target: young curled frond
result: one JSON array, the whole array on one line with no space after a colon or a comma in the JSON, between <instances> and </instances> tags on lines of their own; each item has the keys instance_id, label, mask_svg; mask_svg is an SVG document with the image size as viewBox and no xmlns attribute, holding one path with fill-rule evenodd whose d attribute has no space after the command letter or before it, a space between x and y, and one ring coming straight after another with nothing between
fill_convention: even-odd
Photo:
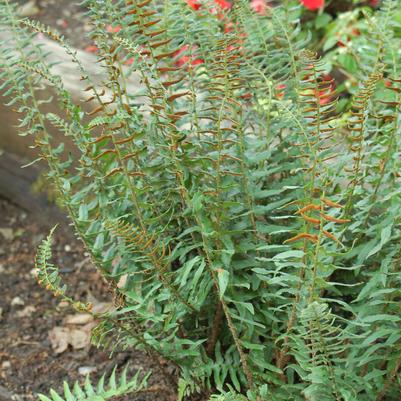
<instances>
[{"instance_id":1,"label":"young curled frond","mask_svg":"<svg viewBox=\"0 0 401 401\"><path fill-rule=\"evenodd\" d=\"M44 239L38 249L37 254L35 259L36 277L39 285L43 287L47 290L53 293L54 296L62 298L63 300L67 302L77 310L82 311L90 312L92 308L91 303L83 303L72 298L66 295L67 288L66 284L62 284L62 279L60 275L58 267L51 263L52 253L51 249L53 241L53 235L56 228L55 226L50 232L46 239Z\"/></svg>"}]
</instances>

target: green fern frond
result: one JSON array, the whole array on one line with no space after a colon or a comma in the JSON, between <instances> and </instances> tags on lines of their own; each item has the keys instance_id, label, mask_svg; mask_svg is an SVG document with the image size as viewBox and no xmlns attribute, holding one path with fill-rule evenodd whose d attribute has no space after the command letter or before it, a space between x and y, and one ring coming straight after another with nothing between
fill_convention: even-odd
<instances>
[{"instance_id":1,"label":"green fern frond","mask_svg":"<svg viewBox=\"0 0 401 401\"><path fill-rule=\"evenodd\" d=\"M341 377L338 372L337 367L340 363L341 357L347 348L345 332L335 325L337 319L331 312L328 305L320 302L314 301L301 311L300 321L302 325L299 327L300 333L299 339L305 344L306 348L298 345L293 348L297 350L296 356L301 366L305 368L308 374L305 378L312 383L304 391L308 398L312 400L317 400L321 399L337 401L341 401L341 390L344 385Z\"/></svg>"},{"instance_id":2,"label":"green fern frond","mask_svg":"<svg viewBox=\"0 0 401 401\"><path fill-rule=\"evenodd\" d=\"M249 399L244 396L240 394L237 394L233 392L227 392L229 393L220 394L216 394L212 395L209 401L249 401Z\"/></svg>"},{"instance_id":3,"label":"green fern frond","mask_svg":"<svg viewBox=\"0 0 401 401\"><path fill-rule=\"evenodd\" d=\"M53 241L53 235L57 225L50 232L46 239L44 239L38 248L35 260L35 265L38 283L47 290L52 292L56 297L60 297L65 301L72 305L76 309L80 311L90 311L91 305L77 301L66 295L67 287L63 282L59 273L59 268L50 262L52 255L52 251L51 249Z\"/></svg>"},{"instance_id":4,"label":"green fern frond","mask_svg":"<svg viewBox=\"0 0 401 401\"><path fill-rule=\"evenodd\" d=\"M77 381L72 388L64 381L64 395L59 395L55 390L50 390L49 396L41 395L43 394L38 395L40 401L106 401L124 395L146 392L147 386L147 381L150 375L150 372L142 378L140 378L142 372L138 371L131 379L127 379L127 372L128 366L124 369L118 378L116 372L117 366L116 366L107 380L104 374L96 385L92 383L88 375L83 386L80 386Z\"/></svg>"},{"instance_id":5,"label":"green fern frond","mask_svg":"<svg viewBox=\"0 0 401 401\"><path fill-rule=\"evenodd\" d=\"M363 84L362 88L354 98L353 103L349 125L350 134L349 138L350 144L350 150L355 153L355 165L352 172L357 177L360 169L362 153L362 148L368 134L369 125L368 127L369 111L372 106L371 101L374 94L375 88L378 83L383 77L383 73L378 68L378 71L374 71ZM353 183L353 191L356 184Z\"/></svg>"}]
</instances>

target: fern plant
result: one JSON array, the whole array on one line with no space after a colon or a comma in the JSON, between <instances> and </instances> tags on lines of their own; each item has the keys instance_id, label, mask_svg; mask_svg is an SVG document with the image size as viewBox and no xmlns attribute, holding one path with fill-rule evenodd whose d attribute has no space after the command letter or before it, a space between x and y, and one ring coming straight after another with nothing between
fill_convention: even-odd
<instances>
[{"instance_id":1,"label":"fern plant","mask_svg":"<svg viewBox=\"0 0 401 401\"><path fill-rule=\"evenodd\" d=\"M216 400L376 401L400 399L401 334L400 315L400 120L401 91L400 52L393 46L397 23L389 23L393 7L400 1L384 0L383 11L368 19L375 39L367 42L359 60L366 69L351 109L337 115L337 101L325 73L326 63L307 48L308 38L300 29L299 6L290 0L269 9L266 16L252 14L247 0L237 0L229 12L203 1L196 12L182 1L84 0L94 27L90 35L99 50L97 61L106 74L102 83L95 83L63 37L37 22L17 19L9 0L0 0L1 26L13 34L9 42L0 44L2 90L13 99L8 104L21 114L21 134L31 135L40 160L48 162L49 175L80 239L114 294L115 310L96 317L101 321L93 333L93 343L112 349L135 347L163 357L180 368L179 397L185 400L191 393L217 389ZM37 31L47 35L60 44L76 66L88 98L78 105L46 60L46 53L31 40ZM69 298L50 259L51 235L38 250L38 282L79 309L90 312L90 305ZM44 83L53 86L60 113L46 114L39 90ZM74 143L74 157L51 137L50 130L58 130ZM128 82L133 75L141 83L133 90ZM121 28L115 33L106 32L108 23Z\"/></svg>"},{"instance_id":2,"label":"fern plant","mask_svg":"<svg viewBox=\"0 0 401 401\"><path fill-rule=\"evenodd\" d=\"M139 372L131 379L127 381L127 369L123 371L119 380L116 379L116 367L108 378L106 388L105 385L106 377L103 375L95 387L94 387L88 376L84 384L83 388L76 382L72 389L71 389L68 383L64 382L64 393L62 397L54 390L50 390L50 397L43 395L39 395L39 401L105 401L123 395L134 393L142 393L146 386L146 381L147 377L139 381Z\"/></svg>"}]
</instances>

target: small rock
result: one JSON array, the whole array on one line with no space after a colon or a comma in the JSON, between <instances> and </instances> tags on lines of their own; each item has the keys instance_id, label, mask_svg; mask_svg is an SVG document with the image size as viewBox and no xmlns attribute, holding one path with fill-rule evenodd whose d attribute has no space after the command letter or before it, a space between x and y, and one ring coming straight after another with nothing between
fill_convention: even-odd
<instances>
[{"instance_id":1,"label":"small rock","mask_svg":"<svg viewBox=\"0 0 401 401\"><path fill-rule=\"evenodd\" d=\"M54 327L49 333L49 339L52 347L55 353L58 354L62 353L66 350L67 350L69 342L69 330L65 328L61 327Z\"/></svg>"},{"instance_id":2,"label":"small rock","mask_svg":"<svg viewBox=\"0 0 401 401\"><path fill-rule=\"evenodd\" d=\"M36 234L31 237L31 240L34 247L36 247L42 242L45 237L43 234Z\"/></svg>"},{"instance_id":3,"label":"small rock","mask_svg":"<svg viewBox=\"0 0 401 401\"><path fill-rule=\"evenodd\" d=\"M78 314L65 316L67 317L64 319L64 323L67 324L79 325L83 325L93 321L93 317L91 314L85 313L80 313Z\"/></svg>"},{"instance_id":4,"label":"small rock","mask_svg":"<svg viewBox=\"0 0 401 401\"><path fill-rule=\"evenodd\" d=\"M113 304L109 302L95 302L97 303L93 303L93 305L92 312L96 314L100 314L108 312L112 310L113 308Z\"/></svg>"},{"instance_id":5,"label":"small rock","mask_svg":"<svg viewBox=\"0 0 401 401\"><path fill-rule=\"evenodd\" d=\"M71 247L71 246L67 244L67 245L64 246L64 251L66 252L70 252L72 248Z\"/></svg>"},{"instance_id":6,"label":"small rock","mask_svg":"<svg viewBox=\"0 0 401 401\"><path fill-rule=\"evenodd\" d=\"M32 315L36 310L36 308L32 305L28 305L30 306L26 306L23 310L17 312L17 317L28 317Z\"/></svg>"},{"instance_id":7,"label":"small rock","mask_svg":"<svg viewBox=\"0 0 401 401\"><path fill-rule=\"evenodd\" d=\"M0 265L0 274L5 272L5 269L3 265L1 263Z\"/></svg>"},{"instance_id":8,"label":"small rock","mask_svg":"<svg viewBox=\"0 0 401 401\"><path fill-rule=\"evenodd\" d=\"M90 330L89 332L82 330L76 329L74 329L70 331L70 337L69 341L73 348L76 349L81 349L86 347L91 344L90 343Z\"/></svg>"},{"instance_id":9,"label":"small rock","mask_svg":"<svg viewBox=\"0 0 401 401\"><path fill-rule=\"evenodd\" d=\"M85 376L89 374L93 373L97 371L97 368L92 366L83 366L78 368L78 373L81 375Z\"/></svg>"},{"instance_id":10,"label":"small rock","mask_svg":"<svg viewBox=\"0 0 401 401\"><path fill-rule=\"evenodd\" d=\"M55 353L59 354L67 350L69 344L76 350L85 348L90 345L91 330L96 323L92 322L84 326L79 329L75 329L67 327L62 327L58 326L53 328L49 333L49 338L52 348Z\"/></svg>"},{"instance_id":11,"label":"small rock","mask_svg":"<svg viewBox=\"0 0 401 401\"><path fill-rule=\"evenodd\" d=\"M63 267L65 268L61 268L59 269L60 273L70 273L74 271L72 268L68 267Z\"/></svg>"},{"instance_id":12,"label":"small rock","mask_svg":"<svg viewBox=\"0 0 401 401\"><path fill-rule=\"evenodd\" d=\"M11 362L9 361L4 361L2 364L2 369L6 370L11 368Z\"/></svg>"},{"instance_id":13,"label":"small rock","mask_svg":"<svg viewBox=\"0 0 401 401\"><path fill-rule=\"evenodd\" d=\"M0 401L8 401L12 399L12 394L4 387L0 385Z\"/></svg>"},{"instance_id":14,"label":"small rock","mask_svg":"<svg viewBox=\"0 0 401 401\"><path fill-rule=\"evenodd\" d=\"M14 238L14 234L12 229L10 228L0 228L0 234L8 241L12 240Z\"/></svg>"},{"instance_id":15,"label":"small rock","mask_svg":"<svg viewBox=\"0 0 401 401\"><path fill-rule=\"evenodd\" d=\"M69 303L68 302L63 300L64 301L61 301L58 305L58 307L62 309L65 308L69 307Z\"/></svg>"},{"instance_id":16,"label":"small rock","mask_svg":"<svg viewBox=\"0 0 401 401\"><path fill-rule=\"evenodd\" d=\"M21 17L30 17L38 14L40 10L39 9L36 4L36 0L31 0L21 6L17 9L17 14Z\"/></svg>"},{"instance_id":17,"label":"small rock","mask_svg":"<svg viewBox=\"0 0 401 401\"><path fill-rule=\"evenodd\" d=\"M11 306L23 306L24 304L24 302L20 297L16 296L18 297L14 297L11 302Z\"/></svg>"}]
</instances>

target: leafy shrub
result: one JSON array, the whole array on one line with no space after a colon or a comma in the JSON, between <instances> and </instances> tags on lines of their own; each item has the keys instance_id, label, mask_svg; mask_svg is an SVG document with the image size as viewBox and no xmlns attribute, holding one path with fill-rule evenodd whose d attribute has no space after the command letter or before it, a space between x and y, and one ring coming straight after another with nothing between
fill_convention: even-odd
<instances>
[{"instance_id":1,"label":"leafy shrub","mask_svg":"<svg viewBox=\"0 0 401 401\"><path fill-rule=\"evenodd\" d=\"M9 105L21 114L21 133L32 136L40 158L48 163L50 177L85 248L114 293L115 311L102 315L92 337L95 344L113 349L135 347L164 357L180 368L180 397L209 388L221 391L213 399L344 401L400 399L401 332L400 327L400 234L401 202L400 187L401 55L393 34L398 27L392 16L400 1L385 1L381 10L369 19L371 31L359 56L364 76L350 109L337 116L335 97L323 63L308 47L308 38L301 33L298 2L287 2L256 15L245 0L236 1L230 12L212 3L193 10L180 0L166 2L85 0L93 23L92 37L99 50L97 60L108 76L100 86L94 83L62 37L35 22L17 20L9 1L1 0L2 26L13 34L9 42L1 44L2 89L13 98ZM39 47L32 44L30 31L44 33L60 43L76 65L92 108L85 113L83 104L75 104ZM69 298L51 258L51 234L39 249L37 261L39 283L70 302L76 309L90 311L90 305ZM60 107L60 114L44 114L36 93L44 81L54 87ZM48 134L51 125L73 141L78 156L74 158ZM132 74L141 77L138 89L127 91L127 82Z\"/></svg>"}]
</instances>

